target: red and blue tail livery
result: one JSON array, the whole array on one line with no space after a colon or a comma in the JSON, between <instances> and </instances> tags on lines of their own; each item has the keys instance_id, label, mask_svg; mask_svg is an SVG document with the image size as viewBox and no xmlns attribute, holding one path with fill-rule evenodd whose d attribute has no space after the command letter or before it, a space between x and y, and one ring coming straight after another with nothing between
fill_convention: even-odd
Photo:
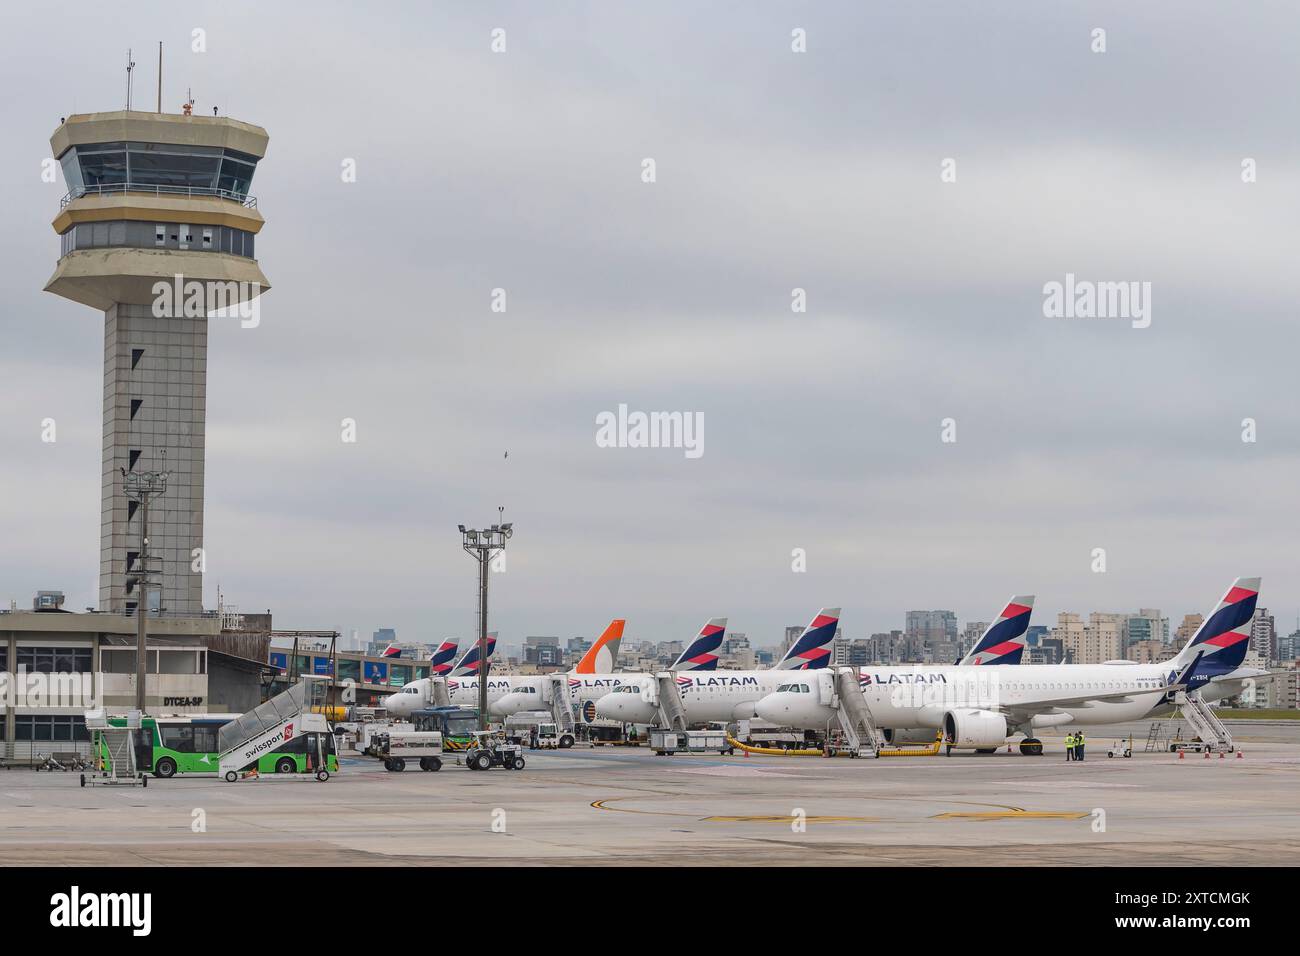
<instances>
[{"instance_id":1,"label":"red and blue tail livery","mask_svg":"<svg viewBox=\"0 0 1300 956\"><path fill-rule=\"evenodd\" d=\"M776 665L776 669L790 669L807 670L827 667L831 661L831 646L837 632L841 608L822 608L796 641L791 646L780 662Z\"/></svg>"},{"instance_id":2,"label":"red and blue tail livery","mask_svg":"<svg viewBox=\"0 0 1300 956\"><path fill-rule=\"evenodd\" d=\"M709 620L701 629L696 637L682 653L670 669L675 670L716 670L720 656L718 652L725 638L727 618L715 618Z\"/></svg>"},{"instance_id":3,"label":"red and blue tail livery","mask_svg":"<svg viewBox=\"0 0 1300 956\"><path fill-rule=\"evenodd\" d=\"M1011 598L996 619L985 631L980 639L967 655L957 662L961 665L1020 664L1027 642L1027 632L1035 598L1031 595L1016 595Z\"/></svg>"},{"instance_id":4,"label":"red and blue tail livery","mask_svg":"<svg viewBox=\"0 0 1300 956\"><path fill-rule=\"evenodd\" d=\"M401 648L391 643L382 651L381 656L387 658L396 658L401 656Z\"/></svg>"},{"instance_id":5,"label":"red and blue tail livery","mask_svg":"<svg viewBox=\"0 0 1300 956\"><path fill-rule=\"evenodd\" d=\"M459 644L454 640L446 640L440 645L430 661L430 675L435 676L446 676L451 672Z\"/></svg>"},{"instance_id":6,"label":"red and blue tail livery","mask_svg":"<svg viewBox=\"0 0 1300 956\"><path fill-rule=\"evenodd\" d=\"M1259 577L1237 578L1215 608L1174 660L1175 668L1185 668L1194 662L1196 667L1180 678L1190 686L1232 672L1243 664L1249 645L1250 634L1261 582Z\"/></svg>"},{"instance_id":7,"label":"red and blue tail livery","mask_svg":"<svg viewBox=\"0 0 1300 956\"><path fill-rule=\"evenodd\" d=\"M461 677L466 676L475 676L481 673L479 657L479 648L478 641L474 640L467 651L456 666L452 670L449 676ZM489 632L487 636L487 661L490 671L490 659L495 650L497 636L497 632Z\"/></svg>"}]
</instances>

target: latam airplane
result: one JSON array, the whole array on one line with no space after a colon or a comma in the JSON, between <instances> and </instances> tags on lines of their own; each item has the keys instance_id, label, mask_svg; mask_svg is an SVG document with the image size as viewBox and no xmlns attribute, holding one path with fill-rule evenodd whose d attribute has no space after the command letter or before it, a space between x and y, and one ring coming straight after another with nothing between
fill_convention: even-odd
<instances>
[{"instance_id":1,"label":"latam airplane","mask_svg":"<svg viewBox=\"0 0 1300 956\"><path fill-rule=\"evenodd\" d=\"M821 609L776 668L757 671L717 671L709 674L679 673L676 679L688 724L767 718L756 710L756 705L790 683L801 684L792 670L822 670L830 661L830 647L839 623L840 608ZM1014 596L965 659L961 669L968 670L972 664L1018 663L1022 653L1034 598L1026 595ZM657 684L654 675L627 675L623 685L596 700L596 714L602 718L632 723L651 723L658 717ZM793 726L785 721L776 721L780 726Z\"/></svg>"},{"instance_id":2,"label":"latam airplane","mask_svg":"<svg viewBox=\"0 0 1300 956\"><path fill-rule=\"evenodd\" d=\"M538 708L540 688L546 678L538 676L504 676L493 678L488 676L489 713L495 716L507 716L521 710ZM624 629L625 620L615 619L570 673L570 685L574 675L608 674L613 670ZM478 659L476 642L458 664L447 676L446 685L451 703L457 707L478 707ZM403 685L401 691L386 698L384 704L391 716L405 717L429 705L431 678L423 678ZM489 662L496 645L495 634L489 634L488 653ZM498 705L506 698L507 709L502 710Z\"/></svg>"},{"instance_id":3,"label":"latam airplane","mask_svg":"<svg viewBox=\"0 0 1300 956\"><path fill-rule=\"evenodd\" d=\"M899 667L861 668L858 680L873 722L879 728L928 728L941 731L951 747L993 751L1015 734L1025 734L1020 746L1023 753L1041 753L1041 744L1032 734L1039 728L1065 725L1084 726L1139 720L1172 703L1177 690L1198 691L1207 703L1240 693L1247 679L1267 679L1269 672L1243 666L1260 585L1259 577L1237 579L1173 661L1146 665L1121 660L1098 664L1065 664L991 670L954 667L926 668ZM837 718L829 690L805 679L791 680L753 705L757 715L767 721L808 729L825 729Z\"/></svg>"}]
</instances>

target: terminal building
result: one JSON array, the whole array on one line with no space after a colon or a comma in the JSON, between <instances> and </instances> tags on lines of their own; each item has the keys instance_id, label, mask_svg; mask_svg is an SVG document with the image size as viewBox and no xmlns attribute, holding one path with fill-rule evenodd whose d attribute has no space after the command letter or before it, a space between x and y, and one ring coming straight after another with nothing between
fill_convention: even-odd
<instances>
[{"instance_id":1,"label":"terminal building","mask_svg":"<svg viewBox=\"0 0 1300 956\"><path fill-rule=\"evenodd\" d=\"M284 689L301 675L327 676L334 678L330 683L330 699L366 707L383 706L383 700L409 682L430 676L430 660L387 657L380 654L334 650L329 638L336 637L335 632L297 632L292 639L281 635L273 635L267 659L272 671L275 691ZM300 636L306 637L307 641L299 641Z\"/></svg>"}]
</instances>

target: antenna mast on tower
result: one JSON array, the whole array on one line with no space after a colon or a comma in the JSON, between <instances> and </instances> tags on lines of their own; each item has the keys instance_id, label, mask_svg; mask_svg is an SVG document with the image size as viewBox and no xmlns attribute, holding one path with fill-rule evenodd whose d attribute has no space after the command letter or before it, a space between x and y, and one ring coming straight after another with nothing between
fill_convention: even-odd
<instances>
[{"instance_id":1,"label":"antenna mast on tower","mask_svg":"<svg viewBox=\"0 0 1300 956\"><path fill-rule=\"evenodd\" d=\"M129 48L128 53L128 64L126 69L127 77L126 109L129 113L131 109L132 93L132 84L133 68L136 65L132 57L132 52Z\"/></svg>"}]
</instances>

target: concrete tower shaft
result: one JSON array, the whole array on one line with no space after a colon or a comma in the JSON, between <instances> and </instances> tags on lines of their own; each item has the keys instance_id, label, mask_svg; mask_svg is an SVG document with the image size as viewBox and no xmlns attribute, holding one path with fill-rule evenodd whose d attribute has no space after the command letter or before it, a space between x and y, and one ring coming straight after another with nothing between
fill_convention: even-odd
<instances>
[{"instance_id":1,"label":"concrete tower shaft","mask_svg":"<svg viewBox=\"0 0 1300 956\"><path fill-rule=\"evenodd\" d=\"M202 611L202 564L194 555L203 545L207 330L212 303L243 303L270 288L254 255L254 242L264 222L249 191L257 162L265 155L268 137L262 128L227 118L119 111L71 116L51 136L51 148L61 164L69 190L52 225L61 240L60 259L44 289L103 312L105 336L99 609L129 614L138 602L127 578L139 549L139 517L123 491L122 470L171 471L166 493L150 509L150 545L161 561L161 606L168 612L193 615ZM178 286L204 295L187 309L172 293Z\"/></svg>"}]
</instances>

